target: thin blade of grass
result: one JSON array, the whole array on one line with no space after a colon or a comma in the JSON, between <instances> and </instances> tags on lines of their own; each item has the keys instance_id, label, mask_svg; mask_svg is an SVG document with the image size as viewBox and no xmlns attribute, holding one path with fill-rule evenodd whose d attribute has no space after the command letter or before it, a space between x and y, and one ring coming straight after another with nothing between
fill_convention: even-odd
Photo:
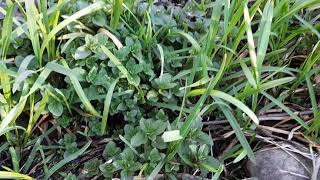
<instances>
[{"instance_id":1,"label":"thin blade of grass","mask_svg":"<svg viewBox=\"0 0 320 180\"><path fill-rule=\"evenodd\" d=\"M39 147L40 147L40 143L42 142L43 138L38 138L31 151L25 164L24 165L23 169L23 173L27 173L32 164L35 159L36 153Z\"/></svg>"},{"instance_id":2,"label":"thin blade of grass","mask_svg":"<svg viewBox=\"0 0 320 180\"><path fill-rule=\"evenodd\" d=\"M257 117L247 106L237 99L233 97L228 94L221 91L216 90L212 90L211 89L210 94L212 97L217 97L222 99L234 105L240 109L245 113L252 119L254 123L258 125L259 123L259 121ZM193 96L201 94L205 92L205 89L195 89L197 90L192 90L189 94L188 92L188 96L192 97Z\"/></svg>"},{"instance_id":3,"label":"thin blade of grass","mask_svg":"<svg viewBox=\"0 0 320 180\"><path fill-rule=\"evenodd\" d=\"M316 101L316 96L315 94L313 85L310 79L311 75L312 74L308 73L305 78L306 79L309 95L311 102L311 103L313 114L315 118L317 117L319 112L318 108L317 99Z\"/></svg>"},{"instance_id":4,"label":"thin blade of grass","mask_svg":"<svg viewBox=\"0 0 320 180\"><path fill-rule=\"evenodd\" d=\"M252 32L251 27L251 20L248 7L247 8L247 4L244 4L244 18L246 30L247 36L248 46L251 63L253 70L256 83L258 84L259 80L259 74L258 69L257 56L255 50L255 46Z\"/></svg>"},{"instance_id":5,"label":"thin blade of grass","mask_svg":"<svg viewBox=\"0 0 320 180\"><path fill-rule=\"evenodd\" d=\"M122 8L123 0L113 0L112 12L111 21L110 23L112 28L116 29L119 23L119 20L122 13Z\"/></svg>"},{"instance_id":6,"label":"thin blade of grass","mask_svg":"<svg viewBox=\"0 0 320 180\"><path fill-rule=\"evenodd\" d=\"M65 158L61 161L53 166L53 167L49 169L48 173L45 175L44 180L48 180L54 173L68 163L76 159L80 156L84 154L85 152L89 147L92 141L89 141L87 144L80 149L74 153Z\"/></svg>"},{"instance_id":7,"label":"thin blade of grass","mask_svg":"<svg viewBox=\"0 0 320 180\"><path fill-rule=\"evenodd\" d=\"M159 77L161 81L163 75L164 69L164 52L162 46L159 44L157 44L157 47L160 54L161 67L160 76Z\"/></svg>"},{"instance_id":8,"label":"thin blade of grass","mask_svg":"<svg viewBox=\"0 0 320 180\"><path fill-rule=\"evenodd\" d=\"M10 41L12 39L10 39L12 31L13 23L13 17L15 6L15 4L11 2L11 0L7 1L6 0L7 10L6 14L3 20L1 36L1 46L2 52L1 57L2 61L5 61L7 52L9 47Z\"/></svg>"},{"instance_id":9,"label":"thin blade of grass","mask_svg":"<svg viewBox=\"0 0 320 180\"><path fill-rule=\"evenodd\" d=\"M19 172L20 167L19 164L19 159L17 155L16 150L15 151L14 147L11 146L9 149L10 154L12 162L13 169L15 172Z\"/></svg>"},{"instance_id":10,"label":"thin blade of grass","mask_svg":"<svg viewBox=\"0 0 320 180\"><path fill-rule=\"evenodd\" d=\"M27 83L24 83L24 87L23 88L21 97L19 103L12 108L6 116L1 122L0 127L0 134L4 134L2 133L9 127L12 122L16 122L15 121L20 115L24 109L27 99L28 98L23 98L27 93L28 87Z\"/></svg>"},{"instance_id":11,"label":"thin blade of grass","mask_svg":"<svg viewBox=\"0 0 320 180\"><path fill-rule=\"evenodd\" d=\"M50 68L56 72L66 75L69 77L72 84L78 96L86 108L92 115L96 116L100 116L88 99L83 90L77 78L69 68L67 64L64 60L62 60L63 66L60 65L52 62L48 63L48 68Z\"/></svg>"},{"instance_id":12,"label":"thin blade of grass","mask_svg":"<svg viewBox=\"0 0 320 180\"><path fill-rule=\"evenodd\" d=\"M8 70L5 64L4 65L4 61L1 61L0 64L0 72L1 76L0 77L1 85L3 89L3 93L6 100L8 104L9 109L11 105L11 90L10 79L8 74ZM6 107L6 111L8 110Z\"/></svg>"},{"instance_id":13,"label":"thin blade of grass","mask_svg":"<svg viewBox=\"0 0 320 180\"><path fill-rule=\"evenodd\" d=\"M257 57L257 63L259 75L260 76L263 63L266 53L268 47L269 37L271 33L271 27L273 15L273 4L270 0L266 3L262 16L261 21L259 25L259 30L260 30L258 42Z\"/></svg>"},{"instance_id":14,"label":"thin blade of grass","mask_svg":"<svg viewBox=\"0 0 320 180\"><path fill-rule=\"evenodd\" d=\"M29 121L24 140L26 143L27 141L30 136L32 132L32 130L34 126L39 118L41 114L44 110L46 106L48 99L48 92L47 89L44 93L43 97L42 95L42 101L41 99L40 104L36 112L33 116L31 120Z\"/></svg>"},{"instance_id":15,"label":"thin blade of grass","mask_svg":"<svg viewBox=\"0 0 320 180\"><path fill-rule=\"evenodd\" d=\"M265 92L261 92L262 94L278 106L282 109L287 113L302 126L306 129L308 130L309 128L309 126L298 116L287 107L279 101L267 93Z\"/></svg>"},{"instance_id":16,"label":"thin blade of grass","mask_svg":"<svg viewBox=\"0 0 320 180\"><path fill-rule=\"evenodd\" d=\"M0 171L0 179L20 179L31 180L34 179L29 176L14 172Z\"/></svg>"},{"instance_id":17,"label":"thin blade of grass","mask_svg":"<svg viewBox=\"0 0 320 180\"><path fill-rule=\"evenodd\" d=\"M118 79L117 79L113 81L109 87L104 103L104 107L102 119L101 124L101 135L104 135L105 133L105 128L106 130L108 116L109 110L109 106L110 108L113 92L118 81Z\"/></svg>"},{"instance_id":18,"label":"thin blade of grass","mask_svg":"<svg viewBox=\"0 0 320 180\"><path fill-rule=\"evenodd\" d=\"M317 29L316 30L314 26L299 16L298 15L294 15L294 17L300 21L303 25L311 30L311 32L313 32L318 38L319 40L320 38L320 34L318 30Z\"/></svg>"},{"instance_id":19,"label":"thin blade of grass","mask_svg":"<svg viewBox=\"0 0 320 180\"><path fill-rule=\"evenodd\" d=\"M219 105L220 108L225 116L229 122L237 137L240 143L247 153L247 157L248 156L250 160L254 161L255 159L254 154L248 142L241 129L241 128L237 122L236 118L235 118L230 110L224 106Z\"/></svg>"},{"instance_id":20,"label":"thin blade of grass","mask_svg":"<svg viewBox=\"0 0 320 180\"><path fill-rule=\"evenodd\" d=\"M39 14L34 0L25 0L26 11L27 23L28 27L29 35L33 49L35 55L37 60L40 67L42 66L42 60L40 55L40 51L39 32L39 27L36 20L38 19L36 18L40 18L40 16Z\"/></svg>"},{"instance_id":21,"label":"thin blade of grass","mask_svg":"<svg viewBox=\"0 0 320 180\"><path fill-rule=\"evenodd\" d=\"M197 41L190 35L184 32L180 31L176 31L172 33L172 35L177 34L181 35L189 41L197 52L200 52L201 48Z\"/></svg>"}]
</instances>

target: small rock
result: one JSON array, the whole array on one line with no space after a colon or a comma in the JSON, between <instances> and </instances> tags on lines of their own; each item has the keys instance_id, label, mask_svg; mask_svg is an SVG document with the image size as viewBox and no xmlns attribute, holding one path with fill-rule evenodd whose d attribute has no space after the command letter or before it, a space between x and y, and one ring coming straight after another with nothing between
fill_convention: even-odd
<instances>
[{"instance_id":1,"label":"small rock","mask_svg":"<svg viewBox=\"0 0 320 180\"><path fill-rule=\"evenodd\" d=\"M252 177L256 177L260 180L303 180L310 179L312 172L312 161L309 159L297 153L292 152L288 153L280 148L267 148L260 150L255 153L256 160L255 163L250 161L248 162L247 167Z\"/></svg>"}]
</instances>

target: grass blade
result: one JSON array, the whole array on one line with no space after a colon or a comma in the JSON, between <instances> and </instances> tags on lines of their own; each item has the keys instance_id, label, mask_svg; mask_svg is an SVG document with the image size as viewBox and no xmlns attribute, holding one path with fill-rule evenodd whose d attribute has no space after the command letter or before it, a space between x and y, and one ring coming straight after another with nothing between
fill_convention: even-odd
<instances>
[{"instance_id":1,"label":"grass blade","mask_svg":"<svg viewBox=\"0 0 320 180\"><path fill-rule=\"evenodd\" d=\"M17 155L16 150L15 151L14 147L10 147L9 150L12 161L13 170L16 172L19 172L20 167L19 164L19 159Z\"/></svg>"},{"instance_id":2,"label":"grass blade","mask_svg":"<svg viewBox=\"0 0 320 180\"><path fill-rule=\"evenodd\" d=\"M48 63L48 68L50 68L56 72L66 75L69 77L72 84L78 96L86 108L91 114L95 116L99 116L99 114L95 109L88 99L83 90L78 80L71 70L68 67L65 61L63 59L62 62L64 66L58 65L60 64L54 63L52 62Z\"/></svg>"},{"instance_id":3,"label":"grass blade","mask_svg":"<svg viewBox=\"0 0 320 180\"><path fill-rule=\"evenodd\" d=\"M33 49L35 55L37 60L40 67L42 66L42 60L40 55L40 51L39 32L39 27L36 20L37 18L41 18L39 14L34 0L25 0L26 12L29 35Z\"/></svg>"},{"instance_id":4,"label":"grass blade","mask_svg":"<svg viewBox=\"0 0 320 180\"><path fill-rule=\"evenodd\" d=\"M41 101L40 100L40 104L36 112L33 116L31 120L29 121L24 140L26 143L31 134L32 133L32 129L36 123L39 118L41 114L44 110L46 106L48 99L48 93L47 89L44 93L44 94Z\"/></svg>"},{"instance_id":5,"label":"grass blade","mask_svg":"<svg viewBox=\"0 0 320 180\"><path fill-rule=\"evenodd\" d=\"M25 81L24 86L22 92L19 103L12 108L6 116L1 122L0 127L0 135L7 131L7 128L9 128L11 123L15 121L20 115L24 109L27 99L28 98L24 98L27 93L28 87L27 83Z\"/></svg>"},{"instance_id":6,"label":"grass blade","mask_svg":"<svg viewBox=\"0 0 320 180\"><path fill-rule=\"evenodd\" d=\"M22 179L27 180L31 180L34 179L29 176L14 172L0 171L0 179Z\"/></svg>"},{"instance_id":7,"label":"grass blade","mask_svg":"<svg viewBox=\"0 0 320 180\"><path fill-rule=\"evenodd\" d=\"M41 143L43 138L38 138L30 153L26 162L24 165L23 169L23 173L27 173L32 164L35 159L36 153L39 147L40 147L40 143Z\"/></svg>"},{"instance_id":8,"label":"grass blade","mask_svg":"<svg viewBox=\"0 0 320 180\"><path fill-rule=\"evenodd\" d=\"M210 94L213 97L217 97L229 102L230 103L234 105L240 109L245 113L252 119L254 123L258 125L259 123L259 121L257 117L247 106L237 99L233 97L228 94L221 91L216 90L212 90L211 89ZM193 90L187 95L190 96L195 96L201 94L203 94L205 91L205 89L195 89L197 90Z\"/></svg>"},{"instance_id":9,"label":"grass blade","mask_svg":"<svg viewBox=\"0 0 320 180\"><path fill-rule=\"evenodd\" d=\"M190 35L184 32L180 31L176 31L172 34L175 35L173 34L177 34L181 35L189 41L197 52L200 52L201 48L197 41Z\"/></svg>"},{"instance_id":10,"label":"grass blade","mask_svg":"<svg viewBox=\"0 0 320 180\"><path fill-rule=\"evenodd\" d=\"M14 12L15 4L10 1L12 0L8 0L7 2L6 0L7 10L4 20L3 18L3 20L1 36L1 46L2 52L1 57L2 61L5 61L7 52L9 47L10 41L12 39L10 39L12 31L13 23L13 16Z\"/></svg>"},{"instance_id":11,"label":"grass blade","mask_svg":"<svg viewBox=\"0 0 320 180\"><path fill-rule=\"evenodd\" d=\"M306 129L308 130L309 128L307 124L298 116L287 107L279 101L267 93L265 92L261 92L262 94L278 106L282 109L287 113L302 126Z\"/></svg>"},{"instance_id":12,"label":"grass blade","mask_svg":"<svg viewBox=\"0 0 320 180\"><path fill-rule=\"evenodd\" d=\"M254 160L254 154L249 144L240 127L236 119L233 115L229 109L224 106L219 105L220 108L225 116L229 122L237 137L240 143L244 149L247 153L247 157L248 156L250 160Z\"/></svg>"},{"instance_id":13,"label":"grass blade","mask_svg":"<svg viewBox=\"0 0 320 180\"><path fill-rule=\"evenodd\" d=\"M259 80L259 74L258 69L257 56L255 50L255 46L252 32L251 27L251 20L249 12L249 10L246 4L244 4L244 18L246 30L247 36L248 45L250 57L251 63L253 70L255 79L257 84L258 84Z\"/></svg>"},{"instance_id":14,"label":"grass blade","mask_svg":"<svg viewBox=\"0 0 320 180\"><path fill-rule=\"evenodd\" d=\"M109 108L111 104L112 97L114 89L118 81L118 79L117 79L113 81L108 90L104 103L104 107L102 120L101 125L101 135L104 135L105 134L105 130L107 125L108 114L109 112Z\"/></svg>"},{"instance_id":15,"label":"grass blade","mask_svg":"<svg viewBox=\"0 0 320 180\"><path fill-rule=\"evenodd\" d=\"M318 107L318 106L315 93L314 90L313 85L310 79L311 77L310 73L308 73L305 78L306 78L307 85L310 99L311 101L312 109L314 117L317 118L319 112Z\"/></svg>"},{"instance_id":16,"label":"grass blade","mask_svg":"<svg viewBox=\"0 0 320 180\"><path fill-rule=\"evenodd\" d=\"M164 69L164 52L162 46L159 44L157 44L157 47L160 54L161 66L160 77L159 77L161 81L163 75Z\"/></svg>"},{"instance_id":17,"label":"grass blade","mask_svg":"<svg viewBox=\"0 0 320 180\"><path fill-rule=\"evenodd\" d=\"M45 175L44 180L48 180L54 173L68 163L74 160L79 157L79 156L84 154L84 153L89 147L92 141L89 141L88 143L76 152L63 159L63 160L56 164L51 168L49 170L47 174Z\"/></svg>"},{"instance_id":18,"label":"grass blade","mask_svg":"<svg viewBox=\"0 0 320 180\"><path fill-rule=\"evenodd\" d=\"M122 6L123 0L113 0L112 12L111 21L110 23L112 28L116 29L119 23L119 20L122 13Z\"/></svg>"},{"instance_id":19,"label":"grass blade","mask_svg":"<svg viewBox=\"0 0 320 180\"><path fill-rule=\"evenodd\" d=\"M11 103L11 94L10 79L8 74L8 70L5 64L4 65L4 61L1 61L0 64L0 72L1 76L0 77L1 85L3 89L3 93L6 100L8 104L9 105L7 109L6 108L7 112L9 107L10 109Z\"/></svg>"},{"instance_id":20,"label":"grass blade","mask_svg":"<svg viewBox=\"0 0 320 180\"><path fill-rule=\"evenodd\" d=\"M269 37L271 33L271 27L273 15L273 2L272 4L269 0L266 4L263 12L261 21L259 26L259 30L260 30L258 42L257 57L257 63L259 75L260 76L261 71L263 62L265 57L268 45L269 39Z\"/></svg>"}]
</instances>

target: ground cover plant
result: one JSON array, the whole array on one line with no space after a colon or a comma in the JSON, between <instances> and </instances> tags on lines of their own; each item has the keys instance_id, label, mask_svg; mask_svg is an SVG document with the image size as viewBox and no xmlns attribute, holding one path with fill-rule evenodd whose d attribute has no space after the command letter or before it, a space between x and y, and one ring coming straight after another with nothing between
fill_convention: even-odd
<instances>
[{"instance_id":1,"label":"ground cover plant","mask_svg":"<svg viewBox=\"0 0 320 180\"><path fill-rule=\"evenodd\" d=\"M319 152L320 114L319 110L320 78L319 74L320 44L320 0L262 0L248 1L214 0L164 1L104 0L5 0L0 7L1 19L0 106L0 179L109 179L113 178L130 179L137 177L152 179L162 178L171 179L183 178L237 179L251 176L244 170L246 161L255 159L254 152L268 143L286 139L302 144L314 151Z\"/></svg>"}]
</instances>

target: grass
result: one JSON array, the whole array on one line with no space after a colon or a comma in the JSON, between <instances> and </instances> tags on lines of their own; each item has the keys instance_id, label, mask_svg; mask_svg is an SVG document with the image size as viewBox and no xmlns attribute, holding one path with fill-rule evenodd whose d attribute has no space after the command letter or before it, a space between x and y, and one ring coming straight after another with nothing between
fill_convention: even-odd
<instances>
[{"instance_id":1,"label":"grass","mask_svg":"<svg viewBox=\"0 0 320 180\"><path fill-rule=\"evenodd\" d=\"M5 7L1 7L0 12L5 16L1 19L0 106L0 179L9 179L102 178L120 177L129 179L137 175L152 179L162 173L167 177L175 177L182 173L194 174L206 178L230 177L230 165L239 166L243 161L255 159L255 151L263 147L260 138L260 124L285 131L300 131L293 135L293 140L311 148L319 142L319 89L320 29L319 2L315 0L297 1L279 0L236 1L222 0L197 2L192 0L178 7L171 4L115 0L73 2L38 0L13 1L7 0ZM278 122L259 121L259 116L270 111L281 111L293 121L280 121L286 126L278 127ZM313 111L309 117L302 117L297 111ZM212 131L206 124L217 124ZM232 144L229 137L235 138L238 143ZM224 122L228 123L222 128L219 124ZM271 134L283 138L282 134ZM228 138L219 140L229 134Z\"/></svg>"}]
</instances>

